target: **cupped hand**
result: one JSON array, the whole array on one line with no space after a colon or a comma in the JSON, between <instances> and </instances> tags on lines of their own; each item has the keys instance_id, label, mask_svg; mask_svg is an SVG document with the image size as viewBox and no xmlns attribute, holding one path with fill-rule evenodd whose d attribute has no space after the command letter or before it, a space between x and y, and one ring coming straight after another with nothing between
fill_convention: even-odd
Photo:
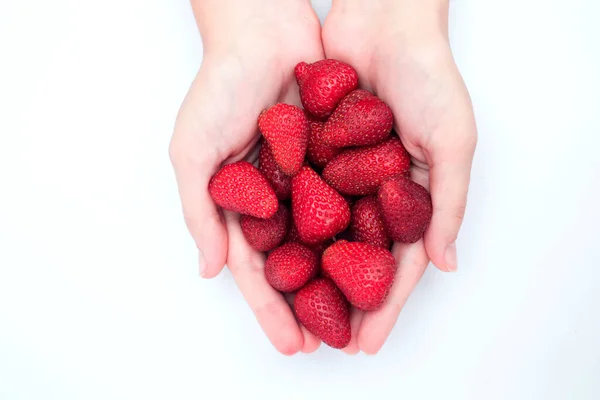
<instances>
[{"instance_id":1,"label":"cupped hand","mask_svg":"<svg viewBox=\"0 0 600 400\"><path fill-rule=\"evenodd\" d=\"M457 269L456 241L465 210L472 161L477 139L476 129L470 97L452 56L447 35L448 0L411 0L364 2L356 0L336 0L323 26L323 44L327 58L338 59L351 65L357 70L361 86L374 92L391 107L395 118L395 129L412 158L411 178L431 191L433 206L433 217L423 240L413 244L394 243L393 252L398 262L396 281L385 304L376 311L364 313L357 310L352 311L352 340L345 352L376 353L384 343L392 329L404 304L423 274L430 260L442 271L453 271Z\"/></svg>"},{"instance_id":2,"label":"cupped hand","mask_svg":"<svg viewBox=\"0 0 600 400\"><path fill-rule=\"evenodd\" d=\"M185 221L199 251L200 274L207 279L216 276L226 264L264 331L274 345L283 354L293 354L300 350L307 352L316 350L320 343L315 337L298 325L285 298L268 284L263 273L265 259L263 254L252 249L247 243L240 229L238 216L228 212L221 214L209 195L208 182L221 165L255 156L258 138L257 118L261 111L279 102L301 105L293 72L295 65L301 61L312 62L323 58L319 22L308 1L299 0L265 1L263 5L242 0L226 0L230 3L227 7L214 1L192 2L203 40L204 55L201 67L191 86L179 112L170 146L170 156L175 170Z\"/></svg>"}]
</instances>

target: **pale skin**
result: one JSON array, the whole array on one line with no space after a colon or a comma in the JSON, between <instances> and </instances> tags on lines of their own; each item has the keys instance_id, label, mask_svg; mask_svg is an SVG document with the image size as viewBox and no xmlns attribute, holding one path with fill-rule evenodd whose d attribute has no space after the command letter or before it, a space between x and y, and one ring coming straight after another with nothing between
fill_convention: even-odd
<instances>
[{"instance_id":1,"label":"pale skin","mask_svg":"<svg viewBox=\"0 0 600 400\"><path fill-rule=\"evenodd\" d=\"M321 342L297 323L286 298L269 286L263 275L265 256L248 246L239 227L239 216L228 212L221 213L210 198L207 188L210 178L223 163L255 158L258 137L256 118L261 111L278 102L300 105L293 69L299 61L313 62L327 57L347 62L357 70L362 86L374 92L392 108L395 118L395 128L413 159L412 178L430 190L434 208L433 218L423 240L411 245L394 243L393 252L398 262L396 281L386 302L379 310L371 312L352 311L352 339L345 352L352 354L362 351L369 354L377 353L386 341L404 304L423 274L430 261L442 271L453 271L457 269L456 241L465 211L471 167L477 136L472 107L468 93L452 57L447 32L448 0L335 0L322 28L308 0L193 0L192 5L204 46L203 62L179 113L170 147L170 154L175 170L186 223L199 251L200 275L205 278L216 277L226 264L265 333L278 351L286 355L317 350Z\"/></svg>"}]
</instances>

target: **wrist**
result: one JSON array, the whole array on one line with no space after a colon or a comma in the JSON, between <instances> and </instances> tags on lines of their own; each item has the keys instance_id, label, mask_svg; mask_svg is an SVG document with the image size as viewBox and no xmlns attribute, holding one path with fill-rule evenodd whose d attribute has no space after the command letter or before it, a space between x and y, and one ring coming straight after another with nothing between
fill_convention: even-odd
<instances>
[{"instance_id":1,"label":"wrist","mask_svg":"<svg viewBox=\"0 0 600 400\"><path fill-rule=\"evenodd\" d=\"M267 48L273 49L280 43L290 39L290 31L311 29L319 33L320 25L318 19L312 8L309 0L191 0L193 11L202 39L205 53L224 53L229 54L252 49L255 45L254 51Z\"/></svg>"},{"instance_id":2,"label":"wrist","mask_svg":"<svg viewBox=\"0 0 600 400\"><path fill-rule=\"evenodd\" d=\"M361 15L372 23L376 23L379 28L384 30L388 33L400 34L413 40L436 41L441 38L447 39L448 33L448 16L449 0L372 0L368 1L360 0L333 0L333 7L338 12L353 15Z\"/></svg>"}]
</instances>

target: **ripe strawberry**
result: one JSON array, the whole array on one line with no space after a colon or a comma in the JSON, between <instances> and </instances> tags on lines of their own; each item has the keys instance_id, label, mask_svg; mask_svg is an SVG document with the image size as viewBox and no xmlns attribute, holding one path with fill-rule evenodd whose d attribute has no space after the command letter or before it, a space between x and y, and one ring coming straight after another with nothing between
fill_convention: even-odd
<instances>
[{"instance_id":1,"label":"ripe strawberry","mask_svg":"<svg viewBox=\"0 0 600 400\"><path fill-rule=\"evenodd\" d=\"M314 251L305 246L298 243L286 243L272 251L267 258L265 266L265 276L270 285L276 289L283 292L292 292L297 290L304 286L309 280L315 276L318 270L318 258Z\"/></svg>"},{"instance_id":2,"label":"ripe strawberry","mask_svg":"<svg viewBox=\"0 0 600 400\"><path fill-rule=\"evenodd\" d=\"M281 200L286 200L290 198L291 194L291 177L287 176L275 161L273 154L267 142L263 142L259 155L259 169L271 184L277 196Z\"/></svg>"},{"instance_id":3,"label":"ripe strawberry","mask_svg":"<svg viewBox=\"0 0 600 400\"><path fill-rule=\"evenodd\" d=\"M306 328L310 332L316 336L326 344L334 348L343 348L347 346L350 341L351 335L351 329L348 303L340 291L330 279L324 278L317 278L310 282L297 293L294 302L294 307L295 313L298 319Z\"/></svg>"},{"instance_id":4,"label":"ripe strawberry","mask_svg":"<svg viewBox=\"0 0 600 400\"><path fill-rule=\"evenodd\" d=\"M294 72L299 86L301 100L305 109L309 111L314 116L322 119L327 117L332 113L336 106L345 95L358 87L358 76L354 68L342 62L331 59L326 59L310 64L303 62L299 63L295 68Z\"/></svg>"},{"instance_id":5,"label":"ripe strawberry","mask_svg":"<svg viewBox=\"0 0 600 400\"><path fill-rule=\"evenodd\" d=\"M382 214L387 233L395 241L407 243L413 243L419 240L423 235L428 226L432 216L432 203L430 194L424 187L400 175L384 182L379 189L378 194L378 201Z\"/></svg>"},{"instance_id":6,"label":"ripe strawberry","mask_svg":"<svg viewBox=\"0 0 600 400\"><path fill-rule=\"evenodd\" d=\"M310 132L307 149L307 158L314 166L320 169L324 168L326 164L338 154L340 153L340 149L326 145L321 139L324 123L313 119L309 119L310 124Z\"/></svg>"},{"instance_id":7,"label":"ripe strawberry","mask_svg":"<svg viewBox=\"0 0 600 400\"><path fill-rule=\"evenodd\" d=\"M376 193L379 186L384 180L392 176L408 171L410 164L410 156L398 138L392 137L385 142L367 147L347 150L337 156L327 164L322 174L324 180L341 193L345 195L367 195Z\"/></svg>"},{"instance_id":8,"label":"ripe strawberry","mask_svg":"<svg viewBox=\"0 0 600 400\"><path fill-rule=\"evenodd\" d=\"M391 110L384 102L368 91L358 89L345 96L325 124L322 137L325 144L336 147L361 146L374 144L383 141L391 131L393 123L393 115Z\"/></svg>"},{"instance_id":9,"label":"ripe strawberry","mask_svg":"<svg viewBox=\"0 0 600 400\"><path fill-rule=\"evenodd\" d=\"M268 251L276 247L282 242L288 231L290 220L290 214L287 208L281 203L278 210L273 217L267 219L263 219L245 215L240 218L240 223L242 231L246 239L252 248L259 251Z\"/></svg>"},{"instance_id":10,"label":"ripe strawberry","mask_svg":"<svg viewBox=\"0 0 600 400\"><path fill-rule=\"evenodd\" d=\"M331 238L348 226L350 219L350 209L344 198L322 180L316 172L305 165L292 180L292 215L300 237L303 242L309 244L316 244Z\"/></svg>"},{"instance_id":11,"label":"ripe strawberry","mask_svg":"<svg viewBox=\"0 0 600 400\"><path fill-rule=\"evenodd\" d=\"M211 179L209 183L209 191L215 203L225 209L243 214L250 215L259 218L270 218L275 214L278 208L278 202L274 191L265 177L260 173L258 169L248 162L242 161L223 166Z\"/></svg>"},{"instance_id":12,"label":"ripe strawberry","mask_svg":"<svg viewBox=\"0 0 600 400\"><path fill-rule=\"evenodd\" d=\"M352 208L351 224L350 228L352 232L352 237L354 241L369 243L382 248L389 249L392 242L387 235L380 210L375 196L368 196L357 201Z\"/></svg>"},{"instance_id":13,"label":"ripe strawberry","mask_svg":"<svg viewBox=\"0 0 600 400\"><path fill-rule=\"evenodd\" d=\"M258 124L259 128L269 145L277 164L280 166L284 173L291 176L297 173L304 161L309 133L309 123L304 113L299 107L287 104L279 103L261 113L258 119Z\"/></svg>"},{"instance_id":14,"label":"ripe strawberry","mask_svg":"<svg viewBox=\"0 0 600 400\"><path fill-rule=\"evenodd\" d=\"M315 251L319 259L326 248L330 246L334 241L330 239L316 244L307 244L303 242L300 237L296 226L292 218L290 222L290 228L284 240L285 243L292 242L299 243L304 245Z\"/></svg>"},{"instance_id":15,"label":"ripe strawberry","mask_svg":"<svg viewBox=\"0 0 600 400\"><path fill-rule=\"evenodd\" d=\"M395 260L389 250L366 243L356 242L347 242L342 240L336 242L325 251L322 258L322 269L331 278L344 294L351 304L357 308L366 311L375 310L381 306L385 300L393 283L396 270Z\"/></svg>"}]
</instances>

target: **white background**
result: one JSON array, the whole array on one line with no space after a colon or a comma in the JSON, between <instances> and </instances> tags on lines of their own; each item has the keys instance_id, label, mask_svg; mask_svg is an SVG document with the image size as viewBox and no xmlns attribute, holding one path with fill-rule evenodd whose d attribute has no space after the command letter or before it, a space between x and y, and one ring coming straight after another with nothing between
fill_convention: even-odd
<instances>
[{"instance_id":1,"label":"white background","mask_svg":"<svg viewBox=\"0 0 600 400\"><path fill-rule=\"evenodd\" d=\"M74 0L0 0L0 400L141 399L216 399L225 394L266 399L544 399L600 399L600 32L597 22L600 8L594 0L453 0L450 31L455 55L474 100L480 135L474 166L469 207L459 243L460 271L446 275L430 268L406 306L391 337L379 355L351 357L324 347L314 354L285 357L277 354L264 336L227 271L213 281L202 281L197 274L196 252L184 226L167 148L176 112L201 61L202 47L187 0L108 0L97 2ZM322 18L328 9L328 1L314 1Z\"/></svg>"}]
</instances>

